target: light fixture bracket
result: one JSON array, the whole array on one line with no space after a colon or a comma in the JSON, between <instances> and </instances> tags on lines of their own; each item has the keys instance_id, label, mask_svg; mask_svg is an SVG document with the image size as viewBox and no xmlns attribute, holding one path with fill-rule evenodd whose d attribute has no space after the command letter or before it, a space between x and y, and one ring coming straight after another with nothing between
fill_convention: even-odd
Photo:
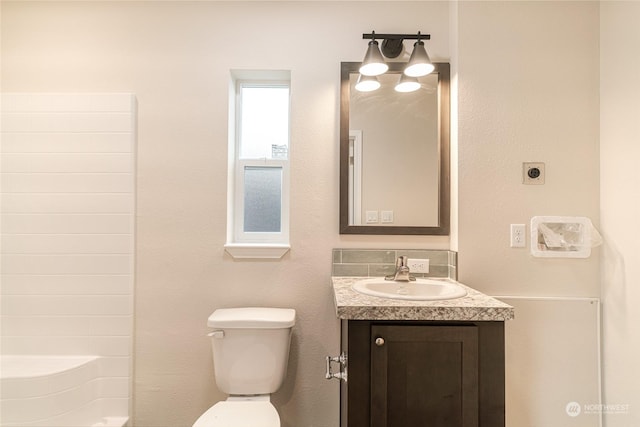
<instances>
[{"instance_id":1,"label":"light fixture bracket","mask_svg":"<svg viewBox=\"0 0 640 427\"><path fill-rule=\"evenodd\" d=\"M404 40L430 40L430 34L422 34L419 32L416 34L378 34L374 32L370 33L364 33L362 36L363 39L378 40L376 39L383 40L381 47L381 51L384 56L388 58L396 58L402 53Z\"/></svg>"}]
</instances>

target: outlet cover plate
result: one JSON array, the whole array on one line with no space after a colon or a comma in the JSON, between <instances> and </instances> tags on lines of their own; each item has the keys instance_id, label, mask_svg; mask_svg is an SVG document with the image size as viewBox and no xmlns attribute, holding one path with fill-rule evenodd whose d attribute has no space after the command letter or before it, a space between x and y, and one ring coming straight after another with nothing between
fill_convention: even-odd
<instances>
[{"instance_id":1,"label":"outlet cover plate","mask_svg":"<svg viewBox=\"0 0 640 427\"><path fill-rule=\"evenodd\" d=\"M525 224L510 224L510 247L515 248L522 248L526 247L526 228Z\"/></svg>"},{"instance_id":2,"label":"outlet cover plate","mask_svg":"<svg viewBox=\"0 0 640 427\"><path fill-rule=\"evenodd\" d=\"M523 173L522 177L523 181L523 184L534 185L543 185L545 182L545 163L541 162L523 162Z\"/></svg>"},{"instance_id":3,"label":"outlet cover plate","mask_svg":"<svg viewBox=\"0 0 640 427\"><path fill-rule=\"evenodd\" d=\"M407 266L411 273L429 273L429 259L407 259Z\"/></svg>"}]
</instances>

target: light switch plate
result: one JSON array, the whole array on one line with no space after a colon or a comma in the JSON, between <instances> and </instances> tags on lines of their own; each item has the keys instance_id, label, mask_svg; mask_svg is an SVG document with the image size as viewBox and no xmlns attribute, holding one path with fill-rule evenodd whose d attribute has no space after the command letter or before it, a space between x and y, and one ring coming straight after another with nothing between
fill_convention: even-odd
<instances>
[{"instance_id":1,"label":"light switch plate","mask_svg":"<svg viewBox=\"0 0 640 427\"><path fill-rule=\"evenodd\" d=\"M373 223L378 223L378 211L366 211L366 223L370 224Z\"/></svg>"},{"instance_id":2,"label":"light switch plate","mask_svg":"<svg viewBox=\"0 0 640 427\"><path fill-rule=\"evenodd\" d=\"M381 211L381 223L393 223L394 220L393 211L383 211L385 210Z\"/></svg>"}]
</instances>

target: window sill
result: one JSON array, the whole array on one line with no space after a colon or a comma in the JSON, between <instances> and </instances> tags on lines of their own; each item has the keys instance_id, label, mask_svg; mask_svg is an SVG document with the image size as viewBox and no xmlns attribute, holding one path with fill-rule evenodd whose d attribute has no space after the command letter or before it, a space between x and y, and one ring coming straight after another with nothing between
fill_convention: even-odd
<instances>
[{"instance_id":1,"label":"window sill","mask_svg":"<svg viewBox=\"0 0 640 427\"><path fill-rule=\"evenodd\" d=\"M235 259L281 259L285 253L287 253L290 249L290 244L276 244L270 243L266 244L250 243L228 243L224 246L227 253L228 253Z\"/></svg>"}]
</instances>

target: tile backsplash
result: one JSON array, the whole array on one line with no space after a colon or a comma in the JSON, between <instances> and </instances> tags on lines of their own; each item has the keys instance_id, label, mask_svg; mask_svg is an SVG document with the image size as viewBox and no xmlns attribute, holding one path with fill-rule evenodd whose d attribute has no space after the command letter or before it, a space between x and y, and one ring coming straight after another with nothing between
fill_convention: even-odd
<instances>
[{"instance_id":1,"label":"tile backsplash","mask_svg":"<svg viewBox=\"0 0 640 427\"><path fill-rule=\"evenodd\" d=\"M343 249L337 248L332 251L332 276L347 276L378 277L395 273L395 263L398 256L407 256L408 258L429 259L430 263L429 273L423 274L413 274L417 277L441 277L457 279L457 252L446 250L400 249Z\"/></svg>"}]
</instances>

